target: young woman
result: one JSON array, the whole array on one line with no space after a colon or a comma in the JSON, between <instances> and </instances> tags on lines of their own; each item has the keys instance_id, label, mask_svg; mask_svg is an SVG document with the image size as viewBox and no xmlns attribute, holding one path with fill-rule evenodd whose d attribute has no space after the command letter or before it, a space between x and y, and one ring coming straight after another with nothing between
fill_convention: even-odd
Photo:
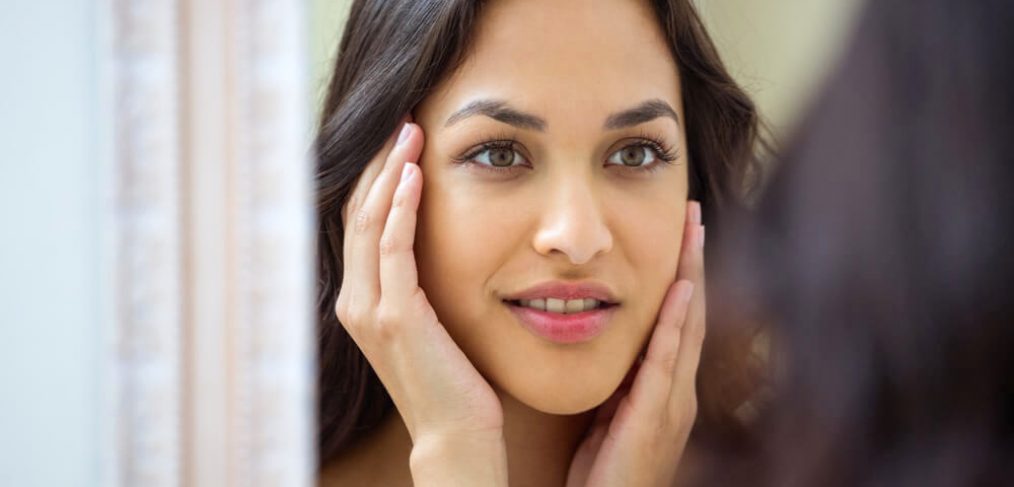
<instances>
[{"instance_id":1,"label":"young woman","mask_svg":"<svg viewBox=\"0 0 1014 487\"><path fill-rule=\"evenodd\" d=\"M508 485L629 485L671 484L699 408L702 429L724 434L736 430L732 412L743 400L745 341L722 336L706 353L704 367L720 371L695 384L705 331L704 228L742 200L753 163L758 121L752 103L729 77L689 0L655 1L596 0L378 1L355 1L341 43L317 143L321 482L341 485Z\"/></svg>"}]
</instances>

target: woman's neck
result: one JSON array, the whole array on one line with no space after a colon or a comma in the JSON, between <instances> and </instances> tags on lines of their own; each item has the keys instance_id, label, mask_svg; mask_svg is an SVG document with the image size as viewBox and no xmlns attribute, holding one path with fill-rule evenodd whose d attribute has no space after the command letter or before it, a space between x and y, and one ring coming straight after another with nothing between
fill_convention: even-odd
<instances>
[{"instance_id":1,"label":"woman's neck","mask_svg":"<svg viewBox=\"0 0 1014 487\"><path fill-rule=\"evenodd\" d=\"M510 485L557 486L564 485L571 459L593 416L593 412L567 416L542 413L529 407L502 391L498 391L504 413L504 435L507 452ZM367 437L339 458L324 467L320 475L320 485L357 485L365 483L376 485L412 485L408 464L408 456L411 451L411 439L396 409Z\"/></svg>"},{"instance_id":2,"label":"woman's neck","mask_svg":"<svg viewBox=\"0 0 1014 487\"><path fill-rule=\"evenodd\" d=\"M504 418L504 433L507 450L509 477L512 485L539 486L539 485L556 486L564 485L572 457L593 418L593 411L575 415L556 415L540 412L522 403L506 393L498 391L503 406Z\"/></svg>"}]
</instances>

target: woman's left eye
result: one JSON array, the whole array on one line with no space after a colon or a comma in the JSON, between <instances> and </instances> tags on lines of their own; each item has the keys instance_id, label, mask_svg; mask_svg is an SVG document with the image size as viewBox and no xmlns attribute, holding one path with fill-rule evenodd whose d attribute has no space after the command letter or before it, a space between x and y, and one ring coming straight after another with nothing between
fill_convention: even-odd
<instances>
[{"instance_id":1,"label":"woman's left eye","mask_svg":"<svg viewBox=\"0 0 1014 487\"><path fill-rule=\"evenodd\" d=\"M607 161L612 164L635 168L641 168L646 167L655 162L657 158L654 150L650 147L646 145L634 144L625 147L611 154Z\"/></svg>"},{"instance_id":2,"label":"woman's left eye","mask_svg":"<svg viewBox=\"0 0 1014 487\"><path fill-rule=\"evenodd\" d=\"M473 162L496 169L505 169L520 165L524 165L525 161L524 156L510 146L488 146L468 158Z\"/></svg>"}]
</instances>

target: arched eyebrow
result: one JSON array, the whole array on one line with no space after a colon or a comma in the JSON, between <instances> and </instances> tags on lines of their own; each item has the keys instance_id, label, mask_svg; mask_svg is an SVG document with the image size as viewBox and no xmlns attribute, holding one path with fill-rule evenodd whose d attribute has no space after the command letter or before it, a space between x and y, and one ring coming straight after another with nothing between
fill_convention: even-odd
<instances>
[{"instance_id":1,"label":"arched eyebrow","mask_svg":"<svg viewBox=\"0 0 1014 487\"><path fill-rule=\"evenodd\" d=\"M666 102L660 99L652 99L643 102L637 106L611 115L605 121L603 128L611 130L625 128L648 122L661 117L667 117L671 118L679 125L679 117L673 108Z\"/></svg>"},{"instance_id":2,"label":"arched eyebrow","mask_svg":"<svg viewBox=\"0 0 1014 487\"><path fill-rule=\"evenodd\" d=\"M540 131L545 131L547 124L545 120L539 116L521 111L511 107L504 100L490 99L479 99L471 102L451 115L444 124L446 128L468 117L482 115L519 128ZM666 102L660 99L647 100L632 108L609 115L603 125L604 129L612 130L630 127L662 117L670 117L679 125L679 117L673 108Z\"/></svg>"},{"instance_id":3,"label":"arched eyebrow","mask_svg":"<svg viewBox=\"0 0 1014 487\"><path fill-rule=\"evenodd\" d=\"M520 128L544 131L547 124L543 118L511 108L504 100L480 99L470 103L450 116L445 123L445 128L463 119L477 115L483 115L498 121Z\"/></svg>"}]
</instances>

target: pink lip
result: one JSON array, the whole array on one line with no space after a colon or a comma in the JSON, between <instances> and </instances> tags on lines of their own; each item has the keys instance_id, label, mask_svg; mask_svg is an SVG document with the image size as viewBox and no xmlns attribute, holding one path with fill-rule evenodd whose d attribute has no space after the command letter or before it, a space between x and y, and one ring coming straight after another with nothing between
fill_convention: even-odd
<instances>
[{"instance_id":1,"label":"pink lip","mask_svg":"<svg viewBox=\"0 0 1014 487\"><path fill-rule=\"evenodd\" d=\"M503 297L504 303L528 330L545 339L559 344L570 344L588 341L601 334L607 325L619 303L614 294L606 286L592 282L569 283L562 281L547 281L515 294ZM553 298L565 300L580 299L594 299L603 303L606 307L572 314L555 313L519 306L516 301Z\"/></svg>"},{"instance_id":2,"label":"pink lip","mask_svg":"<svg viewBox=\"0 0 1014 487\"><path fill-rule=\"evenodd\" d=\"M618 304L614 294L605 286L591 282L577 283L569 283L561 281L550 281L537 285L513 295L508 296L503 298L510 301L553 298L568 300L590 298L610 304Z\"/></svg>"},{"instance_id":3,"label":"pink lip","mask_svg":"<svg viewBox=\"0 0 1014 487\"><path fill-rule=\"evenodd\" d=\"M554 313L515 305L511 303L506 303L508 307L527 329L539 336L553 342L564 344L571 344L589 341L603 332L617 306L612 306L571 314Z\"/></svg>"}]
</instances>

